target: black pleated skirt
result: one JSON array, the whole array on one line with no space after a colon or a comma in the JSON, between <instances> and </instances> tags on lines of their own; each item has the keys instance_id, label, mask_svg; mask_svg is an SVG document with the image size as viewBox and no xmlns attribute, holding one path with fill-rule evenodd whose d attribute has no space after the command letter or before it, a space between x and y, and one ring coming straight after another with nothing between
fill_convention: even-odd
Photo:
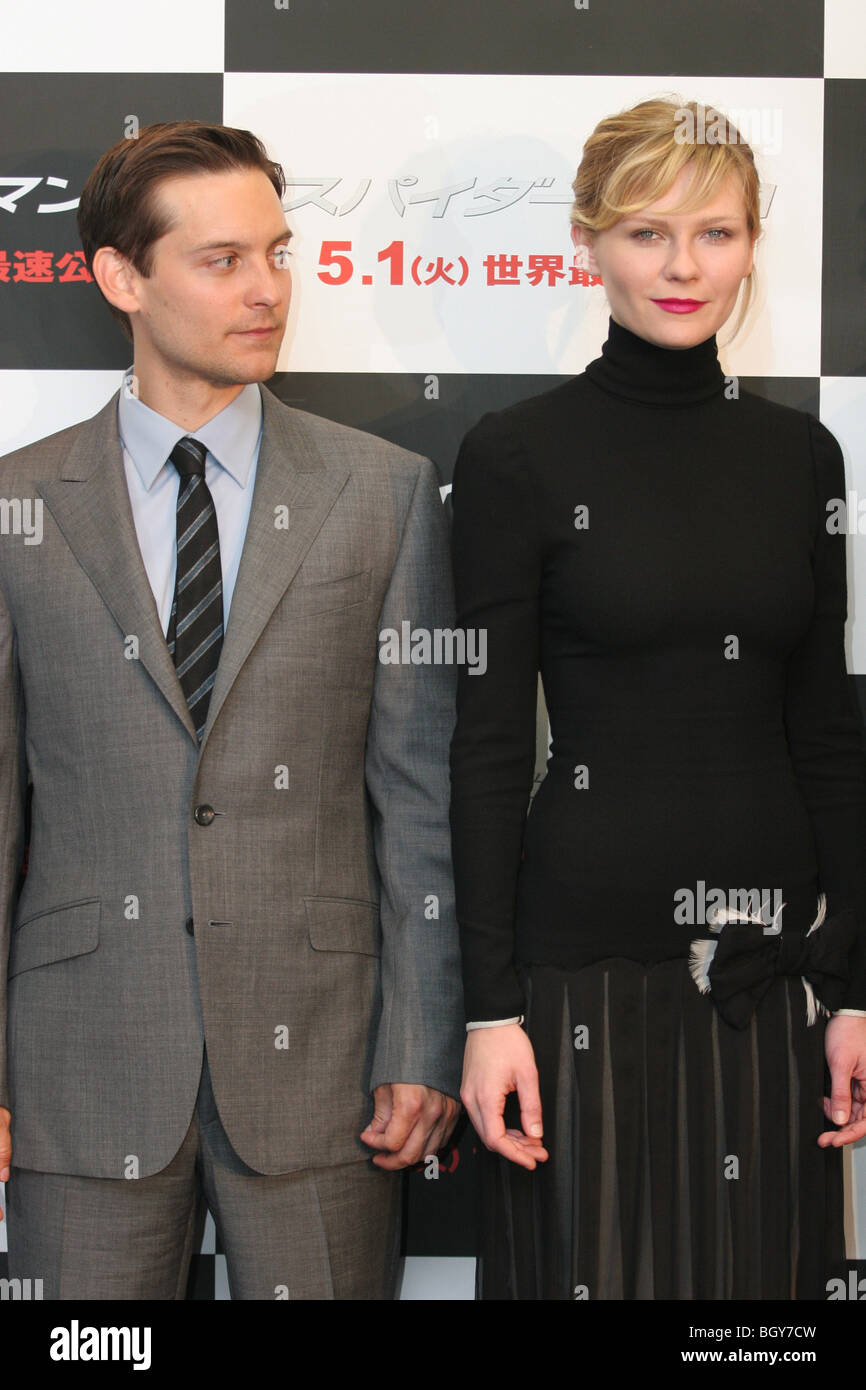
<instances>
[{"instance_id":1,"label":"black pleated skirt","mask_svg":"<svg viewBox=\"0 0 866 1390\"><path fill-rule=\"evenodd\" d=\"M482 1224L476 1291L482 1299L826 1299L826 1283L844 1258L842 1150L818 1148L816 1137L828 1126L821 1109L825 1086L824 1019L807 1028L805 991L799 978L777 977L745 1030L734 1029L721 1018L710 996L700 994L682 958L651 965L613 958L573 972L545 966L526 968L527 1026L539 1070L548 1161L531 1173L483 1151ZM514 1097L509 1097L506 1124L520 1126Z\"/></svg>"}]
</instances>

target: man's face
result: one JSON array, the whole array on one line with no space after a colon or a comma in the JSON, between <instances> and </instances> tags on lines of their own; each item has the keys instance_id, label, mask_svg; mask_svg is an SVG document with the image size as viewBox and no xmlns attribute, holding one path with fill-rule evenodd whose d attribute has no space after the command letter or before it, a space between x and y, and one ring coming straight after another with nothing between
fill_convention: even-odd
<instances>
[{"instance_id":1,"label":"man's face","mask_svg":"<svg viewBox=\"0 0 866 1390\"><path fill-rule=\"evenodd\" d=\"M262 381L274 373L291 297L291 276L288 267L289 232L279 198L265 174L252 168L220 173L205 173L163 180L155 195L171 215L171 229L153 245L151 275L133 277L138 310L132 313L136 370L174 381L203 381L217 388Z\"/></svg>"}]
</instances>

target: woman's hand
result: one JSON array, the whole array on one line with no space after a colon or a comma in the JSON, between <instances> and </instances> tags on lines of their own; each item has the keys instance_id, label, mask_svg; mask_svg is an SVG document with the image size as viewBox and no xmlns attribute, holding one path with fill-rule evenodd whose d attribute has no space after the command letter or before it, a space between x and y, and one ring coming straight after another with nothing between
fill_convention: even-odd
<instances>
[{"instance_id":1,"label":"woman's hand","mask_svg":"<svg viewBox=\"0 0 866 1390\"><path fill-rule=\"evenodd\" d=\"M825 1097L823 1103L825 1116L844 1127L838 1130L822 1132L817 1141L821 1147L837 1147L856 1141L866 1134L866 1018L838 1015L829 1020L825 1035L825 1055L831 1075L832 1093L830 1098Z\"/></svg>"},{"instance_id":2,"label":"woman's hand","mask_svg":"<svg viewBox=\"0 0 866 1390\"><path fill-rule=\"evenodd\" d=\"M487 1148L530 1170L549 1157L541 1142L543 1131L538 1077L532 1046L526 1034L518 1023L470 1030L466 1042L461 1098L476 1130ZM518 1094L523 1130L506 1130L503 1117L506 1097L515 1090Z\"/></svg>"}]
</instances>

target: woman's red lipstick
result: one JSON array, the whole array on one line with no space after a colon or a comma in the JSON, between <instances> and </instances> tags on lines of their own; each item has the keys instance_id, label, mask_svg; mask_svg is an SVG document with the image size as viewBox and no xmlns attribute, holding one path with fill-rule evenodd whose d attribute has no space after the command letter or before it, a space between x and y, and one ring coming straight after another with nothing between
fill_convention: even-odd
<instances>
[{"instance_id":1,"label":"woman's red lipstick","mask_svg":"<svg viewBox=\"0 0 866 1390\"><path fill-rule=\"evenodd\" d=\"M689 299L656 299L652 301L667 312L674 313L691 313L704 305L705 301L701 301Z\"/></svg>"}]
</instances>

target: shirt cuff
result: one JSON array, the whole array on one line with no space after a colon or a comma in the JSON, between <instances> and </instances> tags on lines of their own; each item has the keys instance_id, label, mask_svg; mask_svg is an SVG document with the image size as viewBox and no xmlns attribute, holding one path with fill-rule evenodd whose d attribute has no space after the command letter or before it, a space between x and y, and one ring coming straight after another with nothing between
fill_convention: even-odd
<instances>
[{"instance_id":1,"label":"shirt cuff","mask_svg":"<svg viewBox=\"0 0 866 1390\"><path fill-rule=\"evenodd\" d=\"M866 1018L866 1010L862 1010L850 1008L843 1008L833 1012L833 1016L848 1016Z\"/></svg>"},{"instance_id":2,"label":"shirt cuff","mask_svg":"<svg viewBox=\"0 0 866 1390\"><path fill-rule=\"evenodd\" d=\"M466 1023L466 1031L484 1028L496 1027L514 1024L522 1024L525 1017L521 1015L511 1018L487 1021L472 1022Z\"/></svg>"}]
</instances>

